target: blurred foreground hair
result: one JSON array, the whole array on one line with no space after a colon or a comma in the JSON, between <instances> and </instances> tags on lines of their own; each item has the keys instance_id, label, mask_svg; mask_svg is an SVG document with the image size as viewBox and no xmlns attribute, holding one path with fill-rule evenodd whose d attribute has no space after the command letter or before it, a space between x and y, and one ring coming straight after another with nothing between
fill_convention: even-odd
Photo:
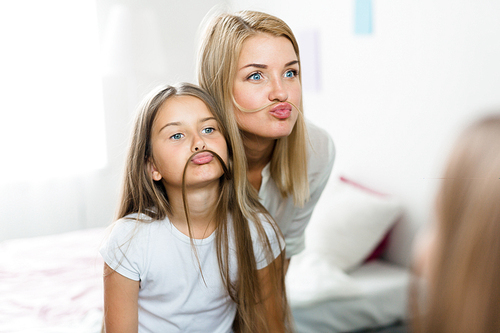
<instances>
[{"instance_id":1,"label":"blurred foreground hair","mask_svg":"<svg viewBox=\"0 0 500 333\"><path fill-rule=\"evenodd\" d=\"M477 121L465 130L459 138L450 156L436 202L436 241L430 264L426 290L423 295L414 295L411 305L415 316L413 326L415 333L469 333L500 332L500 113ZM416 303L421 296L422 303Z\"/></svg>"}]
</instances>

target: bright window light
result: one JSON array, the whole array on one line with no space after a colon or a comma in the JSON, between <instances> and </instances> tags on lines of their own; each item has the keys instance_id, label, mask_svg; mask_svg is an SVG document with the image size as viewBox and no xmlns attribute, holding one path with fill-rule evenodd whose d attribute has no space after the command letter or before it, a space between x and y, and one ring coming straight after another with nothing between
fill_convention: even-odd
<instances>
[{"instance_id":1,"label":"bright window light","mask_svg":"<svg viewBox=\"0 0 500 333\"><path fill-rule=\"evenodd\" d=\"M0 149L2 156L0 167L0 181L5 182L75 175L104 167L106 163L106 153L102 91L100 68L97 20L95 1L81 0L40 1L36 0L0 1L0 43L2 50L0 57Z\"/></svg>"}]
</instances>

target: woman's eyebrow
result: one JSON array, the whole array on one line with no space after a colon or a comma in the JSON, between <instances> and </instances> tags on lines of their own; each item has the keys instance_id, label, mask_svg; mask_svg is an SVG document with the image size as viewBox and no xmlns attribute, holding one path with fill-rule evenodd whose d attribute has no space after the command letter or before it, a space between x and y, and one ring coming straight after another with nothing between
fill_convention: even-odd
<instances>
[{"instance_id":1,"label":"woman's eyebrow","mask_svg":"<svg viewBox=\"0 0 500 333\"><path fill-rule=\"evenodd\" d=\"M248 64L242 67L240 70L245 68L252 67L260 68L265 69L269 66L262 64L250 63L252 64Z\"/></svg>"},{"instance_id":2,"label":"woman's eyebrow","mask_svg":"<svg viewBox=\"0 0 500 333\"><path fill-rule=\"evenodd\" d=\"M252 64L248 64L242 67L240 70L245 68L252 67L264 69L268 68L268 66L264 64L250 63ZM286 67L297 64L300 62L298 60L294 60L287 63L286 63L284 67Z\"/></svg>"}]
</instances>

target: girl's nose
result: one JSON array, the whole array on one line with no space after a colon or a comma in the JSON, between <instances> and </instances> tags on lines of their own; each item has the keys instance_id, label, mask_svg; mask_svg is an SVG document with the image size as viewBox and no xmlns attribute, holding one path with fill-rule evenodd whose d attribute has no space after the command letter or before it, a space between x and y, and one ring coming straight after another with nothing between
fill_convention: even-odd
<instances>
[{"instance_id":1,"label":"girl's nose","mask_svg":"<svg viewBox=\"0 0 500 333\"><path fill-rule=\"evenodd\" d=\"M272 83L272 88L269 94L269 100L272 101L278 101L282 102L287 100L288 98L288 93L284 86L282 81L280 80L282 79L274 79Z\"/></svg>"},{"instance_id":2,"label":"girl's nose","mask_svg":"<svg viewBox=\"0 0 500 333\"><path fill-rule=\"evenodd\" d=\"M204 141L200 136L196 136L193 141L192 150L194 152L206 149L206 145Z\"/></svg>"}]
</instances>

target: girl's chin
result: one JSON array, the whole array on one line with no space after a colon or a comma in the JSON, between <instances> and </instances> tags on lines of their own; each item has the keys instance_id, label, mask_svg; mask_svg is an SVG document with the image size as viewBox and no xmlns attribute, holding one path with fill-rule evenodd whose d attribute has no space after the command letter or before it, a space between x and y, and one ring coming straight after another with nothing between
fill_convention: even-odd
<instances>
[{"instance_id":1,"label":"girl's chin","mask_svg":"<svg viewBox=\"0 0 500 333\"><path fill-rule=\"evenodd\" d=\"M222 172L218 170L213 172L207 173L202 173L195 175L190 176L192 177L187 177L186 181L186 185L192 187L198 187L209 186L211 183L218 184L219 180L223 175L223 172Z\"/></svg>"},{"instance_id":2,"label":"girl's chin","mask_svg":"<svg viewBox=\"0 0 500 333\"><path fill-rule=\"evenodd\" d=\"M211 187L218 188L219 181L223 174L223 170L215 170L212 172L200 172L193 174L187 173L185 181L187 191L194 189L201 189L206 188L208 191ZM167 192L169 188L177 191L182 189L182 182L178 182L166 184Z\"/></svg>"}]
</instances>

